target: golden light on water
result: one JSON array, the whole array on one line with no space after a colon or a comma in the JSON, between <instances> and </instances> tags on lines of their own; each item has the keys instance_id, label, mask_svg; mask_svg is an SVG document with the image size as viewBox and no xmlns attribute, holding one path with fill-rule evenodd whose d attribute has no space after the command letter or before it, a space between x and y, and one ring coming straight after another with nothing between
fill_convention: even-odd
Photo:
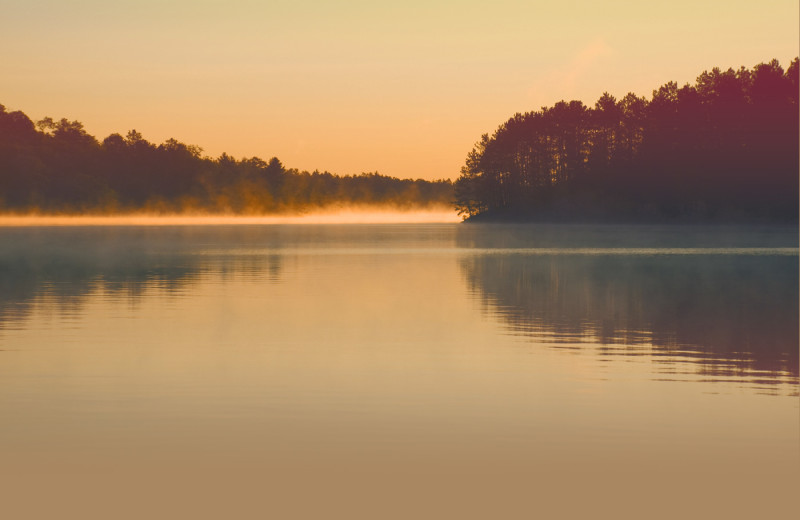
<instances>
[{"instance_id":1,"label":"golden light on water","mask_svg":"<svg viewBox=\"0 0 800 520\"><path fill-rule=\"evenodd\" d=\"M73 216L51 215L12 215L0 216L0 227L49 226L117 226L122 225L143 226L243 225L314 224L405 224L428 223L451 223L460 222L461 218L452 210L440 209L404 211L399 210L361 209L340 210L313 212L297 215L242 216L230 215L162 215L140 214L110 216L106 215L83 215Z\"/></svg>"}]
</instances>

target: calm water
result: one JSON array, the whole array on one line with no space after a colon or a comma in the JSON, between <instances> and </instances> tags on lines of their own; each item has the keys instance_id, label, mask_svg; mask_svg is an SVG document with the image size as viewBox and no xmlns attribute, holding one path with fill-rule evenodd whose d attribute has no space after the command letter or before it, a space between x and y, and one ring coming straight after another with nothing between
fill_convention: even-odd
<instances>
[{"instance_id":1,"label":"calm water","mask_svg":"<svg viewBox=\"0 0 800 520\"><path fill-rule=\"evenodd\" d=\"M798 250L796 229L411 224L407 225L322 225L0 228L0 497L11 518L516 518L587 516L617 518L757 518L797 511L796 492L800 485L800 411L798 368Z\"/></svg>"}]
</instances>

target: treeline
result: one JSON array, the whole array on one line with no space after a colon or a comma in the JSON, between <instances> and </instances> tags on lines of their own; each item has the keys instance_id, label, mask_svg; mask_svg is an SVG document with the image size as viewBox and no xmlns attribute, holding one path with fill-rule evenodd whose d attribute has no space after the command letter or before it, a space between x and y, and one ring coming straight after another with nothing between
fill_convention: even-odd
<instances>
[{"instance_id":1,"label":"treeline","mask_svg":"<svg viewBox=\"0 0 800 520\"><path fill-rule=\"evenodd\" d=\"M0 104L0 212L78 213L177 212L256 214L299 212L335 206L389 206L404 208L452 205L453 188L450 180L433 181L402 179L371 173L341 177L327 172L308 172L285 168L276 157L266 161L256 157L237 160L226 153L215 159L202 156L202 148L170 139L159 145L149 142L133 129L124 136L114 133L101 142L86 132L81 122L46 118L35 123L21 111L9 112Z\"/></svg>"},{"instance_id":2,"label":"treeline","mask_svg":"<svg viewBox=\"0 0 800 520\"><path fill-rule=\"evenodd\" d=\"M512 219L572 220L617 220L773 220L798 221L798 61L796 57L785 72L776 59L752 68L704 71L693 85L670 82L653 91L651 100L630 93L620 100L605 92L592 109L579 101L559 102L549 108L517 115L500 125L493 135L484 134L469 155L455 184L456 208L465 217Z\"/></svg>"}]
</instances>

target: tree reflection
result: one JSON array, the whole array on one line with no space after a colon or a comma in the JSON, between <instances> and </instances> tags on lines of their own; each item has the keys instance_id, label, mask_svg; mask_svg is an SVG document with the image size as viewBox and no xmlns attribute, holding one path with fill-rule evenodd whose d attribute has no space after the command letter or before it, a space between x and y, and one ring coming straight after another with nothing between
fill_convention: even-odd
<instances>
[{"instance_id":1,"label":"tree reflection","mask_svg":"<svg viewBox=\"0 0 800 520\"><path fill-rule=\"evenodd\" d=\"M461 267L471 291L482 303L486 312L499 316L511 331L555 344L571 345L594 344L601 355L651 355L662 373L677 370L679 365L690 359L696 373L717 377L751 377L783 375L798 379L798 256L738 253L714 254L647 254L606 251L604 255L568 250L582 240L575 240L575 233L562 233L560 240L553 228L538 236L538 247L560 245L566 249L510 249L500 253L489 249L461 258ZM473 248L485 243L512 243L519 247L525 240L498 227L491 233L468 232L462 240ZM690 231L682 239L684 244L697 239ZM642 233L639 239L653 241L653 233ZM675 234L675 248L682 238ZM633 245L630 240L617 247Z\"/></svg>"},{"instance_id":2,"label":"tree reflection","mask_svg":"<svg viewBox=\"0 0 800 520\"><path fill-rule=\"evenodd\" d=\"M0 230L0 327L26 318L37 301L46 298L54 302L62 312L73 312L81 307L92 294L101 291L111 298L127 299L135 303L149 291L159 290L171 294L176 294L208 275L234 273L275 282L280 280L283 257L276 253L239 255L235 253L255 243L269 244L269 236L255 228L222 227L137 227L9 228ZM225 250L234 254L214 254Z\"/></svg>"}]
</instances>

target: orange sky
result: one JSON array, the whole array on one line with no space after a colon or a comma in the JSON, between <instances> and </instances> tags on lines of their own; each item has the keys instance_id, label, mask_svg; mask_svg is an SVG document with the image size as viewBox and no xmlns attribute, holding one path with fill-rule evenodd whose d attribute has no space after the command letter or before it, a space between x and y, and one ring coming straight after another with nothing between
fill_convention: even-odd
<instances>
[{"instance_id":1,"label":"orange sky","mask_svg":"<svg viewBox=\"0 0 800 520\"><path fill-rule=\"evenodd\" d=\"M97 138L134 128L156 144L170 137L201 146L210 155L278 157L289 167L346 174L374 171L398 177L455 178L472 143L516 112L536 109L563 99L579 99L590 105L606 90L619 98L630 90L644 96L667 81L690 82L705 68L751 66L776 57L785 65L798 53L798 2L794 0L719 0L657 2L611 1L407 1L388 4L372 1L256 0L139 0L133 2L34 0L0 0L0 102L9 110L22 110L35 120L47 115L79 120Z\"/></svg>"}]
</instances>

